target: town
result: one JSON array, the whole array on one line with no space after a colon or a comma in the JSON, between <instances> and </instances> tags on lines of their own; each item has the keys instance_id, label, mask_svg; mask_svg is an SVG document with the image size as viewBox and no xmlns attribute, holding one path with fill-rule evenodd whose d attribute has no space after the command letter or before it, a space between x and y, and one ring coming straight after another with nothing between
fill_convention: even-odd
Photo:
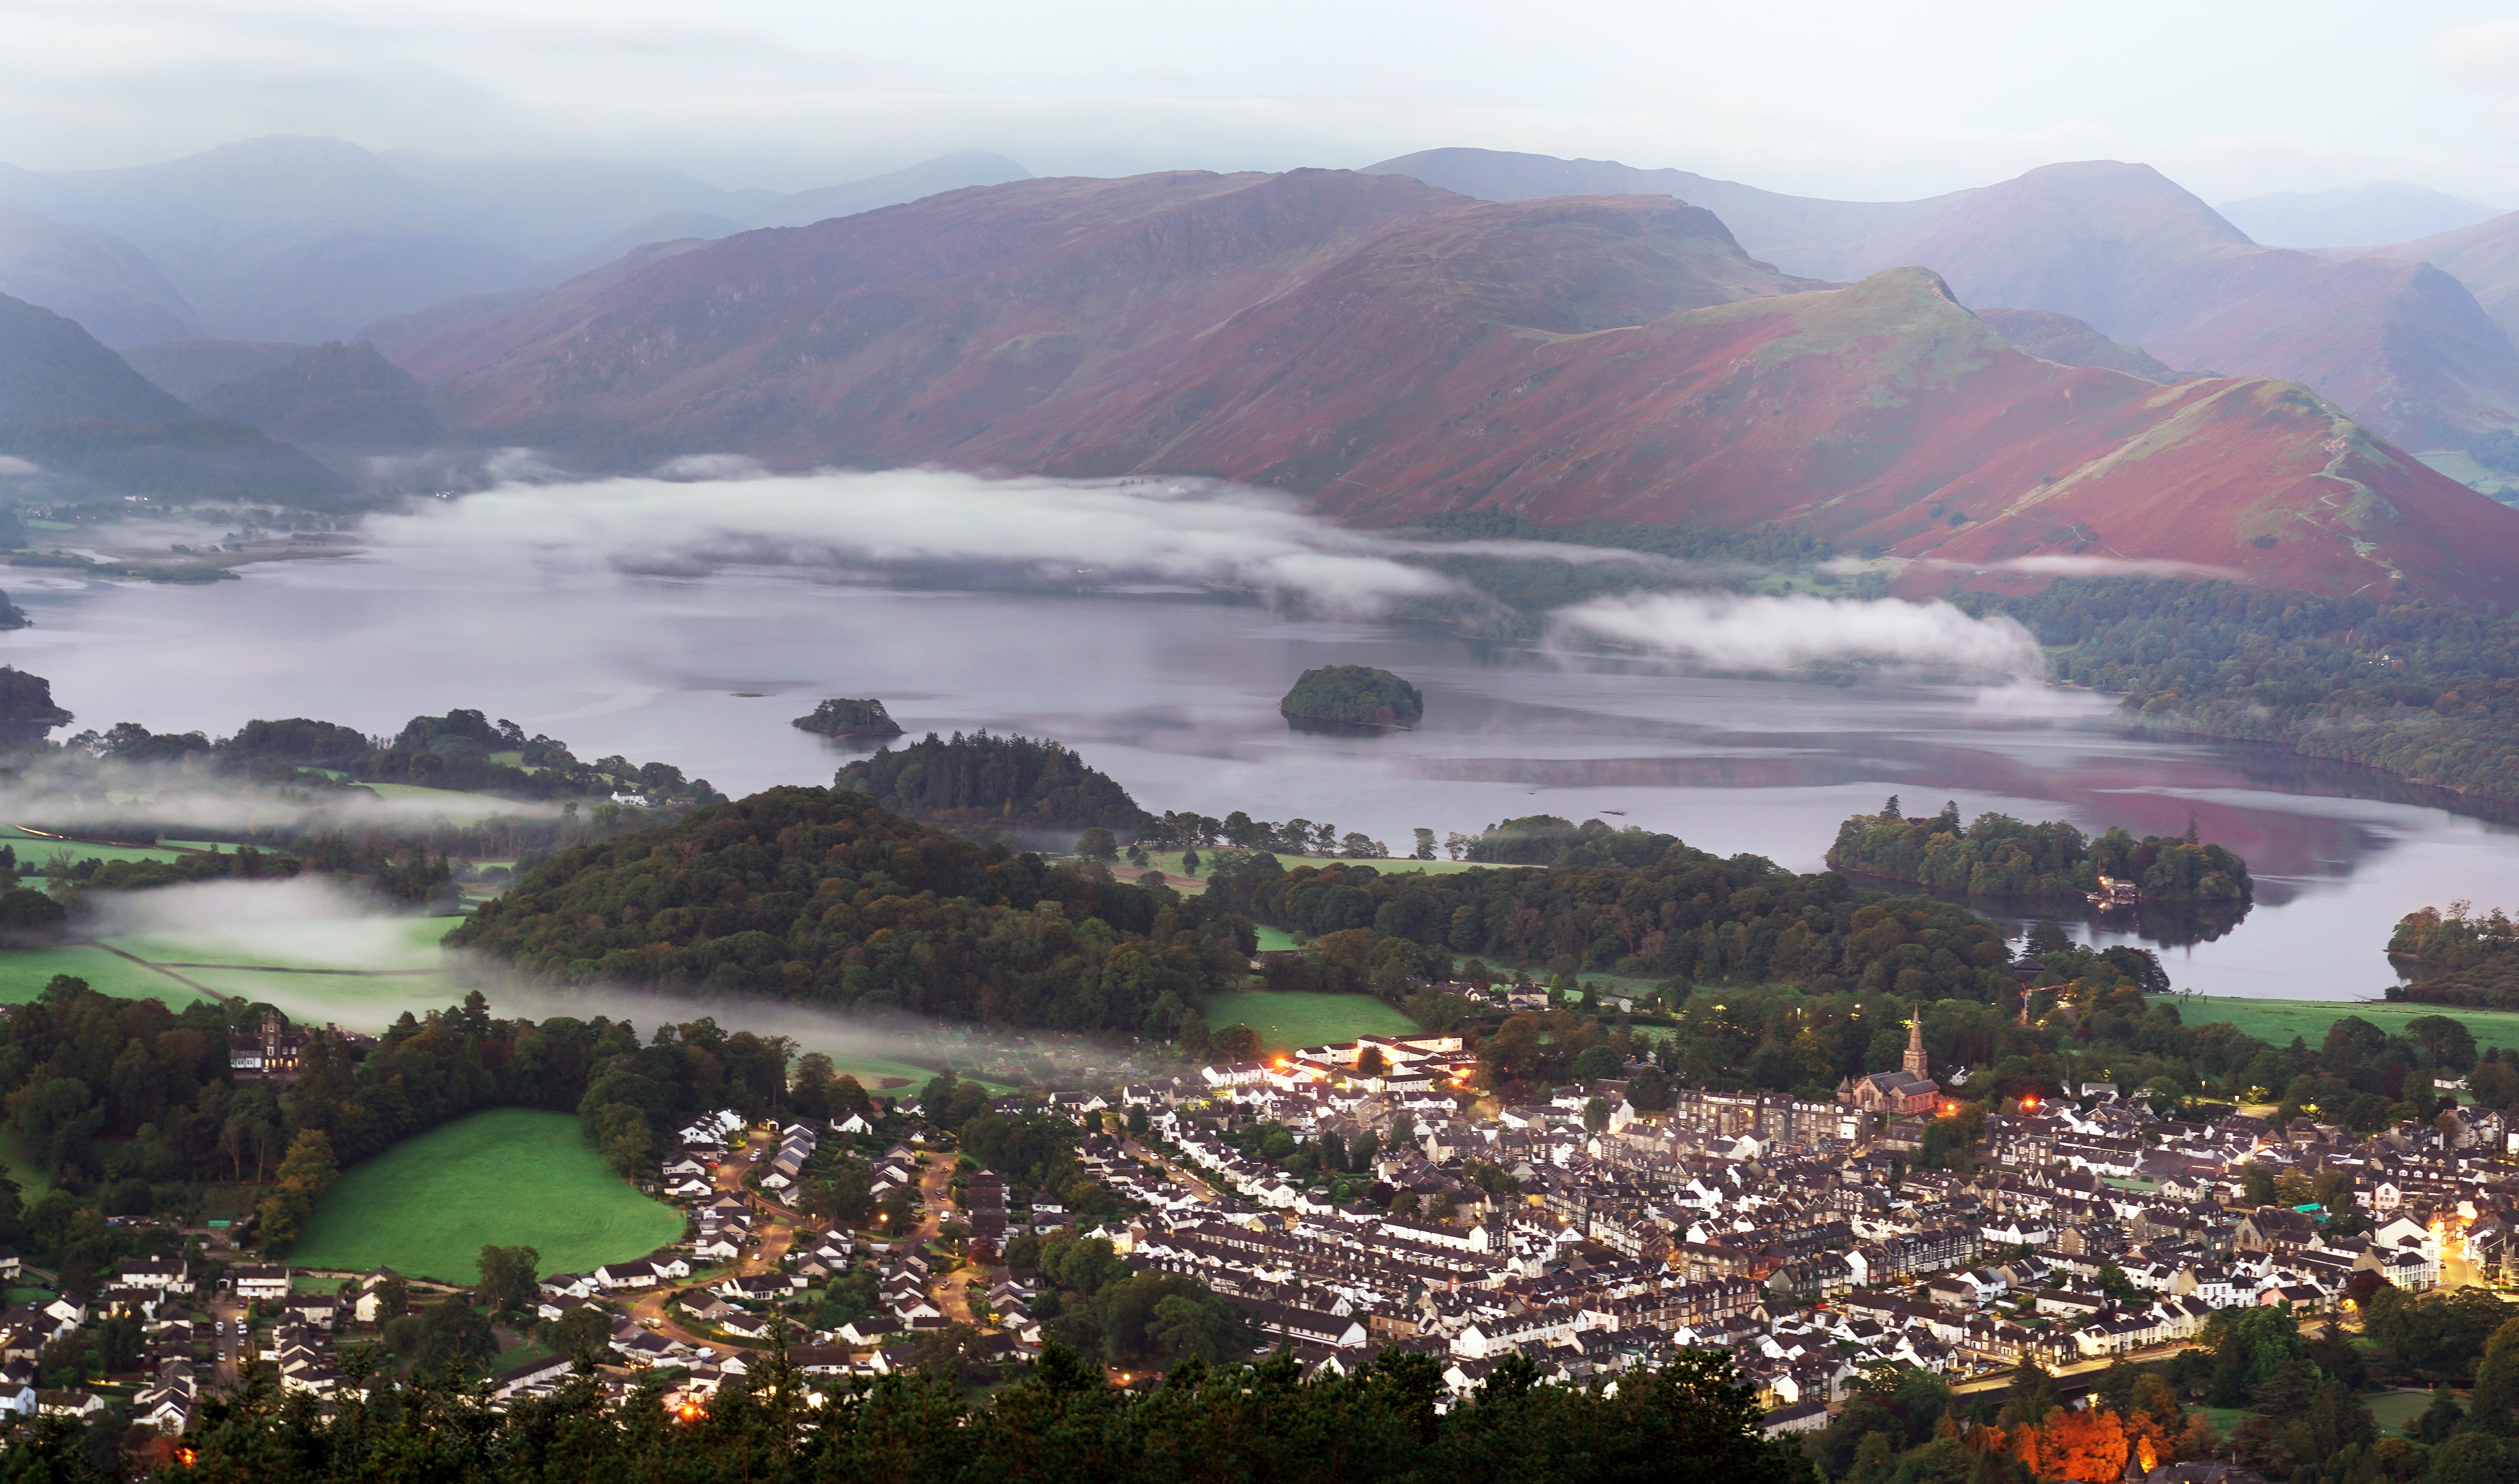
<instances>
[{"instance_id":1,"label":"town","mask_svg":"<svg viewBox=\"0 0 2519 1484\"><path fill-rule=\"evenodd\" d=\"M771 1355L834 1395L871 1376L1037 1359L1059 1332L1040 1259L1049 1243L1094 1244L1127 1275L1189 1279L1241 1312L1249 1354L1289 1353L1309 1373L1348 1374L1382 1351L1428 1355L1456 1401L1516 1356L1545 1378L1591 1387L1687 1352L1722 1352L1756 1393L1771 1438L1816 1430L1884 1372L1926 1371L1952 1386L2159 1358L2195 1343L2219 1311L2253 1305L2350 1321L2379 1293L2495 1285L2504 1277L2519 1197L2502 1113L2460 1108L2362 1138L2335 1126L2233 1114L2189 1124L2097 1081L1988 1113L1964 1170L1921 1165L1929 1126L1955 1113L1914 1024L1901 1069L1847 1081L1833 1101L1675 1088L1665 1112L1642 1112L1626 1095L1648 1067L1558 1090L1545 1104L1502 1106L1468 1090L1478 1067L1459 1034L1379 1035L1102 1089L999 1096L950 1078L817 1122L751 1124L731 1110L695 1120L657 1163L652 1188L685 1210L685 1238L645 1257L574 1273L521 1272L485 1249L477 1293L383 1270L336 1273L249 1260L234 1231L186 1232L181 1256L124 1261L96 1286L0 1315L0 1405L22 1415L95 1418L109 1405L101 1389L47 1383L68 1347L128 1351L150 1378L113 1399L133 1422L180 1440L208 1393L267 1387L334 1407L382 1342L399 1353L429 1316L489 1309L501 1328L477 1346L418 1353L484 1361L535 1331L533 1353L486 1377L493 1406L552 1393L586 1371L618 1399L651 1388L667 1408L690 1416ZM1067 1130L1083 1183L1050 1190L1000 1174L971 1152L983 1121ZM272 1026L236 1055L274 1070L295 1062L306 1036ZM811 1213L840 1164L863 1171L850 1220ZM59 1282L0 1253L12 1285ZM858 1311L828 1324L844 1288Z\"/></svg>"}]
</instances>

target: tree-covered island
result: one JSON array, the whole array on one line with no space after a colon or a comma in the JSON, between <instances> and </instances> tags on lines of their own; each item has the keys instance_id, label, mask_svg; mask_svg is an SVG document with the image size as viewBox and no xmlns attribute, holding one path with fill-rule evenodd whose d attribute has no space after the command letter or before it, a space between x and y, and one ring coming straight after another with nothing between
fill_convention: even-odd
<instances>
[{"instance_id":1,"label":"tree-covered island","mask_svg":"<svg viewBox=\"0 0 2519 1484\"><path fill-rule=\"evenodd\" d=\"M2244 860L2226 848L2188 838L2147 836L2138 840L2120 827L2092 838L2065 821L2027 822L1990 811L1964 825L1955 802L1932 817L1907 818L1893 795L1878 813L1845 819L1826 858L1832 868L1985 897L2055 898L2091 895L2103 877L2136 884L2145 901L2233 902L2249 900L2254 887Z\"/></svg>"},{"instance_id":2,"label":"tree-covered island","mask_svg":"<svg viewBox=\"0 0 2519 1484\"><path fill-rule=\"evenodd\" d=\"M1416 686L1390 672L1369 667L1347 665L1323 667L1304 672L1281 701L1280 714L1291 720L1357 725L1407 728L1415 726L1423 717L1423 696Z\"/></svg>"},{"instance_id":3,"label":"tree-covered island","mask_svg":"<svg viewBox=\"0 0 2519 1484\"><path fill-rule=\"evenodd\" d=\"M829 698L821 701L810 715L795 719L791 724L797 728L833 738L885 738L902 735L905 730L890 717L881 699Z\"/></svg>"}]
</instances>

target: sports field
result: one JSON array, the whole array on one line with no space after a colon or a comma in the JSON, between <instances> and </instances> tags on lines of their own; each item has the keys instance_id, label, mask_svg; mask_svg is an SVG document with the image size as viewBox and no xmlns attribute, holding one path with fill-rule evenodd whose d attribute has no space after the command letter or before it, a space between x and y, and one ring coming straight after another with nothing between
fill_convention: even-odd
<instances>
[{"instance_id":1,"label":"sports field","mask_svg":"<svg viewBox=\"0 0 2519 1484\"><path fill-rule=\"evenodd\" d=\"M582 1272L603 1263L641 1257L680 1238L685 1227L681 1211L645 1198L613 1174L581 1135L577 1118L557 1113L501 1109L476 1114L398 1144L383 1155L349 1170L326 1193L288 1260L295 1267L364 1270L384 1264L406 1274L464 1284L477 1282L477 1254L483 1244L531 1245L540 1253L540 1273Z\"/></svg>"},{"instance_id":2,"label":"sports field","mask_svg":"<svg viewBox=\"0 0 2519 1484\"><path fill-rule=\"evenodd\" d=\"M1400 1011L1367 995L1294 991L1251 991L1224 992L1207 997L1202 1006L1212 1028L1240 1023L1260 1031L1264 1049L1272 1053L1310 1046L1345 1043L1364 1034L1410 1034L1420 1028Z\"/></svg>"},{"instance_id":3,"label":"sports field","mask_svg":"<svg viewBox=\"0 0 2519 1484\"><path fill-rule=\"evenodd\" d=\"M2519 1012L2466 1010L2410 1003L2371 1003L2198 996L2177 996L2173 998L2183 1024L2193 1026L2219 1022L2231 1022L2247 1033L2277 1046L2286 1046L2297 1035L2314 1049L2320 1045L2329 1026L2347 1016L2362 1019L2387 1032L2402 1034L2407 1022L2422 1016L2443 1015L2464 1024L2482 1047L2519 1047Z\"/></svg>"}]
</instances>

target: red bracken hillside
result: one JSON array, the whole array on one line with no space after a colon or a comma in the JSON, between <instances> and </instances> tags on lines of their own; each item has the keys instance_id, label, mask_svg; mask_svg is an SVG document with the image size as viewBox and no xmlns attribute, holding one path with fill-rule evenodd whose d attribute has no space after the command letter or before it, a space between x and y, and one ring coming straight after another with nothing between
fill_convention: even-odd
<instances>
[{"instance_id":1,"label":"red bracken hillside","mask_svg":"<svg viewBox=\"0 0 2519 1484\"><path fill-rule=\"evenodd\" d=\"M2519 515L2419 465L2295 383L2255 378L2162 385L2109 370L2066 367L2013 350L1922 269L1893 270L1838 289L1788 278L1743 254L1713 216L1662 196L1569 197L1481 204L1400 178L1307 170L1284 176L1173 174L1116 181L1048 180L976 189L809 228L743 234L651 265L595 292L558 293L404 356L471 428L619 463L699 452L742 452L780 467L918 462L1076 475L1192 471L1279 486L1357 523L1392 523L1436 510L1496 506L1546 522L1643 520L1738 527L1778 521L1913 557L1908 587L2056 569L2056 559L2178 561L2332 592L2403 580L2421 590L2508 598L2519 584Z\"/></svg>"},{"instance_id":2,"label":"red bracken hillside","mask_svg":"<svg viewBox=\"0 0 2519 1484\"><path fill-rule=\"evenodd\" d=\"M2010 181L1913 202L1845 202L1788 196L1680 172L1489 151L1435 150L1367 167L1370 173L1403 175L1483 199L1511 200L1569 192L1665 192L1717 211L1749 252L1794 271L1846 280L1908 264L1938 272L1967 307L2061 312L2184 371L2267 374L2302 381L2393 440L2420 449L2463 445L2474 432L2519 419L2519 354L2507 334L2519 318L2497 307L2511 255L2492 242L2493 222L2375 255L2305 252L2257 244L2204 202L2147 165L2101 160L2046 165Z\"/></svg>"}]
</instances>

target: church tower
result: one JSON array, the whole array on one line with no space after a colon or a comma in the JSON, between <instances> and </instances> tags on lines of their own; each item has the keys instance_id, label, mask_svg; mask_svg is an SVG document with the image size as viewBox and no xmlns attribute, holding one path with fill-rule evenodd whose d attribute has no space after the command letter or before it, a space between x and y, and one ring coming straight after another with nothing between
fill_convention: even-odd
<instances>
[{"instance_id":1,"label":"church tower","mask_svg":"<svg viewBox=\"0 0 2519 1484\"><path fill-rule=\"evenodd\" d=\"M1922 1036L1920 1009L1911 1021L1911 1038L1903 1059L1903 1069L1911 1079L1929 1079L1928 1059Z\"/></svg>"}]
</instances>

